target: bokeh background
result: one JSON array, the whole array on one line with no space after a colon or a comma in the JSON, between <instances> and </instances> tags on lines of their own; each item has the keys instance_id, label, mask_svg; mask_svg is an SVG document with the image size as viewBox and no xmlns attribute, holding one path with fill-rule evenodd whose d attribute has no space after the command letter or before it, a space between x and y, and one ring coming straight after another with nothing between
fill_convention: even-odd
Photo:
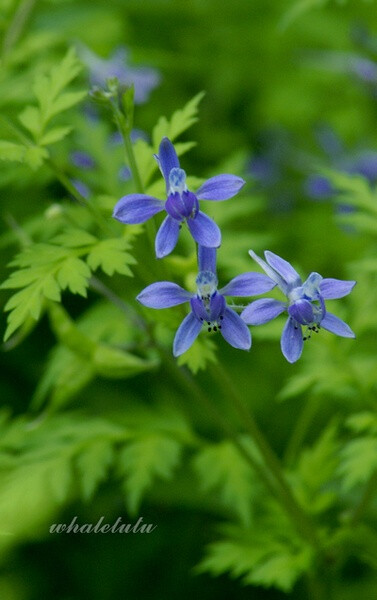
<instances>
[{"instance_id":1,"label":"bokeh background","mask_svg":"<svg viewBox=\"0 0 377 600\"><path fill-rule=\"evenodd\" d=\"M135 111L135 127L147 137L160 115L169 116L204 89L198 121L182 139L198 143L183 159L186 172L202 177L224 171L237 172L247 180L248 210L235 202L235 212L212 213L228 231L219 254L220 272L225 281L243 270L254 270L246 250L270 249L290 260L304 277L313 270L334 277L360 280L352 298L338 305L337 314L349 322L360 338L354 343L323 334L306 346L303 360L292 368L281 356L278 342L282 321L254 331L253 354L238 353L217 339L219 363L226 365L242 396L251 404L259 422L277 453L292 459L296 445L314 443L329 422L344 424L349 414L375 407L376 265L360 267L360 261L375 261L375 225L360 230L352 221L352 200L341 202L329 171L361 175L372 187L377 179L377 13L375 1L233 0L49 0L20 2L1 0L0 29L5 44L9 43L9 29L21 5L23 9L18 39L20 58L7 74L0 75L0 109L12 118L32 99L31 82L35 74L61 60L68 47L75 46L84 66L80 86L101 82L92 74L130 76L144 90ZM156 481L145 496L137 514L159 527L150 535L48 535L49 523L69 523L75 514L79 523L95 523L103 514L110 524L120 515L125 523L136 519L127 509L120 483L115 476L108 476L88 503L71 493L53 509L48 502L49 490L33 497L33 476L0 503L5 516L1 521L4 550L1 562L0 597L9 600L55 598L61 600L109 600L115 598L281 599L287 597L284 591L246 586L224 574L217 578L194 570L203 558L205 546L216 538L219 524L228 516L215 491L200 491L187 456L172 481ZM196 400L173 383L166 367L125 380L89 376L67 388L68 374L60 389L59 374L51 368L51 352L57 343L45 316L23 341L5 344L1 356L0 401L12 422L24 414L31 423L37 422L41 405L52 397L59 408L56 428L73 413L83 429L87 418L120 415L143 424L161 404L184 411L192 429L212 443L222 438ZM66 191L44 170L36 175L26 165L0 164L2 280L8 275L6 265L18 249L9 227L26 223L32 233L34 217L66 198ZM57 158L78 184L99 189L101 176L77 153L99 150L103 136L90 121L99 109L89 102L68 117L74 129L74 141L55 150ZM377 594L377 585L370 566L351 556L343 565L333 592L335 598L373 600ZM196 375L201 386L232 420L226 400L203 369ZM98 299L91 290L87 300L67 295L65 305L78 320ZM119 146L119 161L106 193L115 196L128 192L127 171L118 178L123 156ZM171 261L171 268L192 278L193 261L184 240L179 248L182 263ZM299 414L309 400L313 408L303 418L302 440L289 441ZM118 276L115 285L120 296L128 285L136 294L141 284ZM299 580L290 595L298 600L306 597L306 585ZM357 501L358 490L351 486L344 503ZM16 425L12 436L7 428L4 452L18 434ZM368 455L372 472L376 462L374 445ZM3 292L0 302L5 305L10 293ZM108 313L114 328L119 316ZM28 494L33 507L25 511ZM99 115L110 127L108 114ZM111 179L111 164L105 173ZM8 133L0 124L2 137ZM90 315L85 326L90 332Z\"/></svg>"}]
</instances>

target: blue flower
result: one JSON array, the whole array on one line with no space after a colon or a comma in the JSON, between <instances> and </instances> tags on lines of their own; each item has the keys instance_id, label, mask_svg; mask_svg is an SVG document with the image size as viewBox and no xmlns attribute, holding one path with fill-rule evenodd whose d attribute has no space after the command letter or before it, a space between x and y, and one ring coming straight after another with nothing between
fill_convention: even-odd
<instances>
[{"instance_id":1,"label":"blue flower","mask_svg":"<svg viewBox=\"0 0 377 600\"><path fill-rule=\"evenodd\" d=\"M261 294L271 290L277 284L268 277L259 273L245 273L234 278L224 287L219 290L217 289L218 283L216 272L216 249L198 246L198 264L199 272L196 280L197 290L196 294L188 292L175 283L164 281L148 285L136 298L145 306L156 309L167 308L189 302L192 310L183 320L176 333L173 346L173 356L179 356L189 349L199 334L204 325L210 331L219 331L225 340L232 346L239 349L248 350L251 346L251 337L249 329L239 315L226 304L225 296L242 297Z\"/></svg>"},{"instance_id":2,"label":"blue flower","mask_svg":"<svg viewBox=\"0 0 377 600\"><path fill-rule=\"evenodd\" d=\"M331 278L324 278L316 272L311 273L304 284L296 271L289 263L272 252L265 251L266 262L250 250L251 257L262 267L265 272L287 297L287 302L266 298L255 301L245 308L240 317L249 325L260 325L268 322L284 312L289 313L281 338L281 350L286 359L291 363L296 362L301 355L303 347L303 341L309 338L312 331L317 333L321 327L341 337L355 338L355 335L348 325L336 316L326 311L325 300L344 297L350 293L356 282L340 280ZM307 331L303 337L302 327L306 327Z\"/></svg>"},{"instance_id":3,"label":"blue flower","mask_svg":"<svg viewBox=\"0 0 377 600\"><path fill-rule=\"evenodd\" d=\"M161 142L158 155L155 155L166 183L167 199L165 203L157 198L143 194L131 194L121 198L114 208L113 217L125 224L135 224L142 223L165 209L167 214L157 234L155 243L156 257L161 258L171 253L177 244L179 232L182 222L186 222L195 241L202 246L214 248L221 245L221 233L219 228L212 219L199 210L199 200L226 200L236 195L245 183L242 178L226 174L213 177L207 180L195 194L187 189L185 172L181 167L173 145L166 136Z\"/></svg>"},{"instance_id":4,"label":"blue flower","mask_svg":"<svg viewBox=\"0 0 377 600\"><path fill-rule=\"evenodd\" d=\"M150 92L160 83L160 75L156 70L148 67L131 67L128 63L128 53L126 49L121 47L115 50L111 56L107 59L101 58L84 45L80 45L79 49L79 55L89 69L91 84L95 86L102 87L106 87L106 80L113 77L117 78L122 86L129 86L134 85L134 98L135 104L145 103L148 99Z\"/></svg>"}]
</instances>

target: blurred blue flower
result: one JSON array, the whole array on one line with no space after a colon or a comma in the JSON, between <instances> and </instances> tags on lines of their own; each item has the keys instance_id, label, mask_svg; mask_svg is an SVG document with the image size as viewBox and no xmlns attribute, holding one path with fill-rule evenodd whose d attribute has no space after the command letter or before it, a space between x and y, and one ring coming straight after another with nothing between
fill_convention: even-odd
<instances>
[{"instance_id":1,"label":"blurred blue flower","mask_svg":"<svg viewBox=\"0 0 377 600\"><path fill-rule=\"evenodd\" d=\"M73 151L70 155L70 159L73 165L79 168L89 170L95 168L95 160L91 157L89 153L82 151Z\"/></svg>"},{"instance_id":2,"label":"blurred blue flower","mask_svg":"<svg viewBox=\"0 0 377 600\"><path fill-rule=\"evenodd\" d=\"M131 67L129 64L129 52L123 47L116 49L108 59L101 58L84 45L80 45L78 51L80 57L89 69L90 81L92 86L105 87L107 79L114 77L118 79L121 85L129 87L133 84L135 92L134 98L135 104L141 104L147 101L152 90L157 87L160 81L160 75L155 69L147 67Z\"/></svg>"},{"instance_id":3,"label":"blurred blue flower","mask_svg":"<svg viewBox=\"0 0 377 600\"><path fill-rule=\"evenodd\" d=\"M156 256L161 258L170 254L177 244L179 232L183 222L186 222L195 241L202 246L211 247L219 247L221 243L221 232L216 223L199 209L199 199L218 201L226 200L236 195L245 183L242 178L232 175L225 174L216 176L209 179L200 187L196 194L189 191L186 184L186 173L181 167L173 145L169 139L165 137L161 142L159 149L159 154L155 156L166 183L167 199L165 203L157 198L143 194L131 194L124 197L115 205L113 217L125 224L132 224L143 223L164 209L168 213L157 233L155 244Z\"/></svg>"},{"instance_id":4,"label":"blurred blue flower","mask_svg":"<svg viewBox=\"0 0 377 600\"><path fill-rule=\"evenodd\" d=\"M73 178L71 178L71 182L74 187L78 192L78 193L85 198L88 198L90 195L90 190L88 186L83 182L80 180Z\"/></svg>"},{"instance_id":5,"label":"blurred blue flower","mask_svg":"<svg viewBox=\"0 0 377 600\"><path fill-rule=\"evenodd\" d=\"M347 281L330 278L324 278L316 272L311 273L304 283L293 267L286 261L270 251L265 252L266 262L250 250L250 255L281 290L287 298L286 302L268 298L257 300L245 308L240 317L249 325L260 325L268 322L284 312L289 314L281 338L281 350L286 359L292 364L300 358L303 348L303 341L310 338L311 332L318 333L319 329L323 328L341 337L355 338L355 334L346 323L334 315L326 311L325 300L340 298L349 294L355 285L356 281ZM303 337L302 327L307 327Z\"/></svg>"},{"instance_id":6,"label":"blurred blue flower","mask_svg":"<svg viewBox=\"0 0 377 600\"><path fill-rule=\"evenodd\" d=\"M158 309L166 308L190 302L191 310L181 323L174 338L173 351L174 356L179 356L189 349L199 334L204 324L208 331L220 332L223 338L233 347L244 350L251 349L251 334L245 323L237 313L226 304L225 296L241 297L258 295L269 291L275 286L275 282L265 275L258 273L245 273L234 278L224 287L218 290L218 281L216 271L216 249L198 246L198 275L196 279L197 293L191 293L174 283L165 281L152 284L146 287L137 297L138 301L148 307Z\"/></svg>"}]
</instances>

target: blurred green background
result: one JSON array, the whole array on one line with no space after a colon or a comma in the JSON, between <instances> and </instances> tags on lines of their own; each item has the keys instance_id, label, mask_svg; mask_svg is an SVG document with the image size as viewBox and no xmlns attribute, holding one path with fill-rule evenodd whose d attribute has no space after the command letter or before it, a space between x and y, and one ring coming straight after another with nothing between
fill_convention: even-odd
<instances>
[{"instance_id":1,"label":"blurred green background","mask_svg":"<svg viewBox=\"0 0 377 600\"><path fill-rule=\"evenodd\" d=\"M127 49L129 65L154 68L161 79L146 101L135 108L135 127L149 133L160 115L170 115L203 89L206 93L199 110L199 120L182 139L198 142L182 161L187 172L201 177L233 169L247 178L246 192L254 203L249 214L234 221L219 253L220 273L225 281L242 270L254 270L246 250L270 249L294 263L304 276L313 270L328 276L358 279L354 262L375 253L375 236L339 222L334 191L322 169L363 174L373 185L377 179L377 14L375 1L318 2L265 0L49 0L20 2L1 0L0 27L4 41L21 5L20 40L36 36L8 78L0 76L0 109L14 117L33 98L30 83L34 74L61 59L68 46L85 47L107 60L119 46ZM109 600L115 598L281 599L286 593L242 584L223 575L216 579L193 571L203 556L203 548L215 538L224 513L216 498L198 490L187 460L171 482L158 482L147 494L139 511L145 522L159 525L151 535L48 535L49 523L69 523L76 514L80 523L95 523L103 515L112 524L120 515L125 523L137 520L126 511L122 492L115 476L103 482L93 499L85 504L73 494L48 516L49 507L37 500L40 519L30 524L20 510L16 539L5 543L0 582L1 600L34 600L51 597L61 600ZM329 421L336 419L343 425L348 414L365 408L375 396L375 331L376 272L364 273L347 310L337 310L363 336L358 356L367 359L363 368L354 365L352 343L329 336L311 341L299 366L292 367L282 359L278 342L281 322L254 332L255 346L250 354L236 352L217 339L219 362L227 366L241 393L252 406L274 449L283 456L306 394L314 392L318 407L304 436L312 444ZM221 440L208 415L204 414L196 399L169 382L169 373L163 368L122 381L91 377L72 399L77 421L84 427L87 416L120 415L142 420L139 405L151 408L161 403L188 415L192 429L211 442ZM15 417L30 413L30 402L45 371L47 359L56 342L45 317L16 349L5 345L1 354L0 402ZM63 189L44 171L37 176L24 165L0 165L2 280L7 276L6 265L18 249L7 237L10 219L22 224L64 197ZM367 565L351 558L344 564L334 591L334 598L373 600L377 595L377 584ZM76 132L76 149L85 151L91 127L81 111L70 117ZM73 317L79 317L97 298L91 291L87 300L69 295L64 303ZM203 370L197 380L232 421L231 412ZM118 294L127 285L136 294L141 284L117 277ZM306 586L300 580L289 597L306 599ZM355 379L345 380L350 368L355 367ZM121 183L108 194L123 193ZM19 498L30 493L26 485ZM275 400L285 393L286 403ZM8 297L4 292L1 301L4 306ZM17 523L17 505L12 514ZM62 163L67 159L55 151ZM86 70L81 81L88 83Z\"/></svg>"}]
</instances>

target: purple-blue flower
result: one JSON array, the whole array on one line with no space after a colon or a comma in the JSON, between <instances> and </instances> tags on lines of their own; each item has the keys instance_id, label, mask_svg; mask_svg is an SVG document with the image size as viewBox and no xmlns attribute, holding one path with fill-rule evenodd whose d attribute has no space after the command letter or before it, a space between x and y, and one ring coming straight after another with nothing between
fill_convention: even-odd
<instances>
[{"instance_id":1,"label":"purple-blue flower","mask_svg":"<svg viewBox=\"0 0 377 600\"><path fill-rule=\"evenodd\" d=\"M250 255L281 290L287 298L286 302L268 298L256 300L244 309L241 315L242 319L249 325L260 325L268 322L284 312L289 314L281 338L281 350L286 359L291 363L297 361L301 355L303 347L303 341L310 337L311 332L318 332L321 327L341 337L355 338L355 334L346 323L334 315L326 311L325 300L341 298L349 294L356 282L323 277L315 272L311 273L304 284L294 268L286 261L270 251L265 252L266 262L250 250ZM302 327L307 327L303 337Z\"/></svg>"},{"instance_id":2,"label":"purple-blue flower","mask_svg":"<svg viewBox=\"0 0 377 600\"><path fill-rule=\"evenodd\" d=\"M173 345L173 356L179 356L189 349L199 334L204 325L208 331L219 331L225 340L232 346L239 349L248 350L251 346L251 334L245 323L237 313L226 304L225 296L240 297L258 295L271 290L277 284L268 277L259 273L245 273L234 278L224 287L218 290L218 281L216 273L216 249L198 246L198 275L196 279L197 293L190 293L175 283L164 281L155 283L148 286L137 296L138 301L148 307L157 309L166 308L189 302L191 307L190 313L184 318L176 333Z\"/></svg>"},{"instance_id":3,"label":"purple-blue flower","mask_svg":"<svg viewBox=\"0 0 377 600\"><path fill-rule=\"evenodd\" d=\"M121 85L126 86L134 85L134 100L135 104L140 104L147 101L150 93L160 82L160 75L156 70L148 67L131 67L128 63L128 53L126 49L121 47L115 50L111 56L107 59L101 58L85 46L81 45L79 49L80 56L89 69L91 84L100 87L105 87L107 79L114 77L118 79Z\"/></svg>"},{"instance_id":4,"label":"purple-blue flower","mask_svg":"<svg viewBox=\"0 0 377 600\"><path fill-rule=\"evenodd\" d=\"M221 243L221 233L219 228L213 220L200 211L198 199L219 201L226 200L236 195L246 182L241 178L233 175L223 174L208 179L195 194L188 190L186 183L186 172L180 168L180 163L173 145L169 139L165 137L161 142L159 148L159 154L155 156L166 183L167 198L166 203L154 197L143 194L131 194L124 197L115 205L113 217L125 224L134 224L143 223L156 214L165 210L167 215L157 233L155 244L156 256L161 258L171 253L177 244L179 232L183 222L186 222L195 241L200 245L213 248L219 247Z\"/></svg>"}]
</instances>

